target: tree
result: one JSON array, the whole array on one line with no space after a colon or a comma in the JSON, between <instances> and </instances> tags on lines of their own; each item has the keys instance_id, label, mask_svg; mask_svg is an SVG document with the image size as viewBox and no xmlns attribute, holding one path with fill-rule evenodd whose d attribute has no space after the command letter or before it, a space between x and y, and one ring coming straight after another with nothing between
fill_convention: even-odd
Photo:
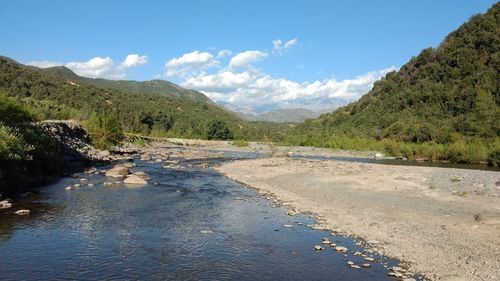
<instances>
[{"instance_id":1,"label":"tree","mask_svg":"<svg viewBox=\"0 0 500 281\"><path fill-rule=\"evenodd\" d=\"M112 146L118 144L123 138L123 131L121 123L111 116L107 114L102 114L92 113L91 117L85 122L85 126L92 140L92 144L96 147L102 149L107 149Z\"/></svg>"},{"instance_id":2,"label":"tree","mask_svg":"<svg viewBox=\"0 0 500 281\"><path fill-rule=\"evenodd\" d=\"M233 134L229 129L226 124L220 121L214 121L209 125L206 136L208 140L226 140L231 139L233 138Z\"/></svg>"}]
</instances>

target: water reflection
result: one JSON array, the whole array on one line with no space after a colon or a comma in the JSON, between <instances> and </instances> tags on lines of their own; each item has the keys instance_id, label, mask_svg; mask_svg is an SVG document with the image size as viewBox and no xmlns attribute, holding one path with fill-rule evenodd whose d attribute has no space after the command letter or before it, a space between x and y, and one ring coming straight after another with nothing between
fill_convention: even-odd
<instances>
[{"instance_id":1,"label":"water reflection","mask_svg":"<svg viewBox=\"0 0 500 281\"><path fill-rule=\"evenodd\" d=\"M119 184L107 189L100 184L106 180L102 175L89 176L89 182L94 183L94 187L84 187L68 192L63 188L79 179L70 178L64 179L44 189L36 201L40 206L29 206L36 211L27 217L4 216L0 222L0 229L3 238L0 242L0 251L5 258L0 259L0 276L5 280L114 279L203 280L277 280L389 280L381 264L374 264L372 268L355 270L346 266L347 259L362 263L362 258L339 254L330 249L318 252L312 250L314 245L320 243L322 237L329 236L331 240L352 250L362 250L354 244L353 240L310 229L304 226L314 222L306 216L288 217L283 209L268 206L269 202L256 196L255 192L227 179L210 169L170 169L159 163L137 161L138 165L133 170L146 172L152 176L151 184L141 188L128 189ZM284 224L293 224L292 228L283 228Z\"/></svg>"}]
</instances>

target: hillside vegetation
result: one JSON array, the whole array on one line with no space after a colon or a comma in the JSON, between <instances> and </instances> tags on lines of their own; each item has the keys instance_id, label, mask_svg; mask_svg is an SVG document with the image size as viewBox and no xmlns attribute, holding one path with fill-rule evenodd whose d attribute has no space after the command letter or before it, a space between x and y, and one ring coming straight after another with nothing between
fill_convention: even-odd
<instances>
[{"instance_id":1,"label":"hillside vegetation","mask_svg":"<svg viewBox=\"0 0 500 281\"><path fill-rule=\"evenodd\" d=\"M288 128L284 125L279 126L266 123L254 123L243 120L233 113L214 104L205 96L198 92L184 89L166 81L149 81L145 82L127 81L113 81L101 79L92 79L80 77L67 68L62 67L43 69L23 65L5 57L0 57L0 89L10 96L15 98L33 112L37 119L69 119L88 120L93 113L111 116L119 122L125 131L149 135L194 138L208 138L211 129L214 125L226 127L231 132L220 136L230 136L237 139L257 139L277 133Z\"/></svg>"},{"instance_id":2,"label":"hillside vegetation","mask_svg":"<svg viewBox=\"0 0 500 281\"><path fill-rule=\"evenodd\" d=\"M386 77L375 83L373 89L356 102L313 120L309 120L299 126L295 134L288 139L289 143L294 144L324 146L338 148L384 149L395 156L401 154L410 158L424 157L433 160L439 159L460 162L482 161L497 158L500 150L500 72L500 3L496 3L486 14L474 16L457 30L449 34L438 48L426 48L418 56L414 57L398 71L389 73Z\"/></svg>"}]
</instances>

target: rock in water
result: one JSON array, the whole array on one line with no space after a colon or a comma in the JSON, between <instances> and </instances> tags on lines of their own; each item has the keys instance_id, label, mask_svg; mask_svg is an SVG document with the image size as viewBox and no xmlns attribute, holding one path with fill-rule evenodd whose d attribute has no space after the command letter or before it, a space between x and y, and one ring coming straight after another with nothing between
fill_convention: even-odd
<instances>
[{"instance_id":1,"label":"rock in water","mask_svg":"<svg viewBox=\"0 0 500 281\"><path fill-rule=\"evenodd\" d=\"M125 184L132 184L143 185L147 184L147 181L140 177L136 175L133 174L128 176L127 177L124 181Z\"/></svg>"},{"instance_id":2,"label":"rock in water","mask_svg":"<svg viewBox=\"0 0 500 281\"><path fill-rule=\"evenodd\" d=\"M334 248L335 250L339 252L345 253L349 250L345 247L341 246L338 246Z\"/></svg>"},{"instance_id":3,"label":"rock in water","mask_svg":"<svg viewBox=\"0 0 500 281\"><path fill-rule=\"evenodd\" d=\"M10 208L12 207L12 203L11 203L7 200L2 200L4 201L0 201L0 209L5 209Z\"/></svg>"},{"instance_id":4,"label":"rock in water","mask_svg":"<svg viewBox=\"0 0 500 281\"><path fill-rule=\"evenodd\" d=\"M20 215L26 215L30 214L30 210L26 209L23 209L16 211L15 214Z\"/></svg>"},{"instance_id":5,"label":"rock in water","mask_svg":"<svg viewBox=\"0 0 500 281\"><path fill-rule=\"evenodd\" d=\"M319 250L323 250L323 248L319 245L315 245L314 248L314 250L319 251Z\"/></svg>"},{"instance_id":6,"label":"rock in water","mask_svg":"<svg viewBox=\"0 0 500 281\"><path fill-rule=\"evenodd\" d=\"M116 165L116 166L106 172L106 177L110 177L121 178L129 174L130 173L128 168L121 165Z\"/></svg>"},{"instance_id":7,"label":"rock in water","mask_svg":"<svg viewBox=\"0 0 500 281\"><path fill-rule=\"evenodd\" d=\"M135 175L147 181L147 180L151 180L151 177L146 173L141 171L139 172L133 173L133 175Z\"/></svg>"}]
</instances>

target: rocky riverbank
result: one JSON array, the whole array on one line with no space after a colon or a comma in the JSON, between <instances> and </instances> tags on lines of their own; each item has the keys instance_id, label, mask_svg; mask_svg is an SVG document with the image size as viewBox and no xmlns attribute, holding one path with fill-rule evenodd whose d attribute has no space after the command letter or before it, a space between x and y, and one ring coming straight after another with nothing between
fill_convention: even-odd
<instances>
[{"instance_id":1,"label":"rocky riverbank","mask_svg":"<svg viewBox=\"0 0 500 281\"><path fill-rule=\"evenodd\" d=\"M430 280L500 280L500 172L441 168L397 166L329 161L294 159L283 157L229 162L217 168L228 177L257 189L264 195L291 206L291 213L306 212L317 214L319 223L316 227L362 238L373 251L404 261L406 269L423 275Z\"/></svg>"},{"instance_id":2,"label":"rocky riverbank","mask_svg":"<svg viewBox=\"0 0 500 281\"><path fill-rule=\"evenodd\" d=\"M101 151L91 146L90 139L82 126L77 121L70 121L50 120L31 125L39 137L44 140L44 144L38 144L43 152L36 156L30 161L18 161L12 160L11 163L2 163L0 170L0 193L5 197L16 197L20 194L36 189L36 187L47 183L51 180L61 177L86 168L92 165L103 164L121 157L120 155L113 155L108 151Z\"/></svg>"}]
</instances>

